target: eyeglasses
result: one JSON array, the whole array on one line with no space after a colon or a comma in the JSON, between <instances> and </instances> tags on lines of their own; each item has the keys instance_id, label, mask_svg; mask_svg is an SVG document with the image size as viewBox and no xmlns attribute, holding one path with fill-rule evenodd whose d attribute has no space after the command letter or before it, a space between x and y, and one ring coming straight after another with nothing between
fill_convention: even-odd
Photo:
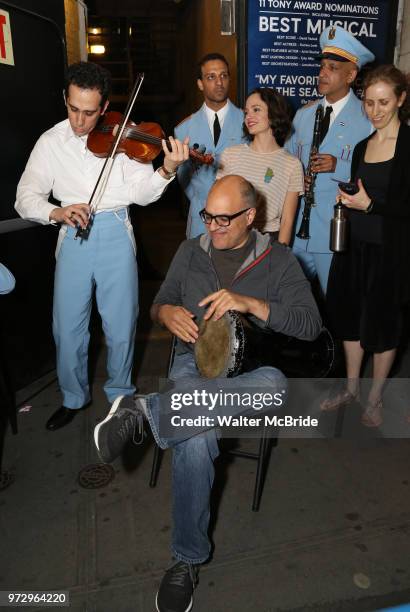
<instances>
[{"instance_id":1,"label":"eyeglasses","mask_svg":"<svg viewBox=\"0 0 410 612\"><path fill-rule=\"evenodd\" d=\"M250 206L234 214L230 215L213 215L209 213L204 209L201 210L199 214L201 219L205 224L210 225L214 219L218 226L224 227L229 226L232 220L238 217L249 210L250 210Z\"/></svg>"}]
</instances>

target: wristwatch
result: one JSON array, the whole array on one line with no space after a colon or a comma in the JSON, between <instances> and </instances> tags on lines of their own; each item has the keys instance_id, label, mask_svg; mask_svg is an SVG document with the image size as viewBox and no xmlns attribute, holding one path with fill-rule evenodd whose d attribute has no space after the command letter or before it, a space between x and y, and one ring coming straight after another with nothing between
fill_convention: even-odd
<instances>
[{"instance_id":1,"label":"wristwatch","mask_svg":"<svg viewBox=\"0 0 410 612\"><path fill-rule=\"evenodd\" d=\"M372 210L374 205L374 201L372 200L371 200L368 206L364 211L366 213L370 213Z\"/></svg>"},{"instance_id":2,"label":"wristwatch","mask_svg":"<svg viewBox=\"0 0 410 612\"><path fill-rule=\"evenodd\" d=\"M166 169L164 165L163 164L160 168L160 171L161 169L164 176L164 178L168 180L172 178L176 175L176 171L170 171Z\"/></svg>"}]
</instances>

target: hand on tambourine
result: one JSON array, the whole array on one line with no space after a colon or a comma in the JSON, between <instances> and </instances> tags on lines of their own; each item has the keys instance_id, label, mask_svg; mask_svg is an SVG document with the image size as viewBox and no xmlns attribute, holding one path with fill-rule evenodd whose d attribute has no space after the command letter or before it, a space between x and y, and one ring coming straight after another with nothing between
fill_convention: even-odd
<instances>
[{"instance_id":1,"label":"hand on tambourine","mask_svg":"<svg viewBox=\"0 0 410 612\"><path fill-rule=\"evenodd\" d=\"M234 310L243 314L251 314L264 321L266 321L269 315L269 307L265 301L248 296L246 296L223 289L211 294L199 302L199 307L210 305L204 316L205 321L212 317L214 321L219 319L229 310Z\"/></svg>"},{"instance_id":2,"label":"hand on tambourine","mask_svg":"<svg viewBox=\"0 0 410 612\"><path fill-rule=\"evenodd\" d=\"M167 305L160 305L158 312L158 321L168 329L173 334L183 341L194 343L198 337L198 328L193 319L195 315L188 310L181 306Z\"/></svg>"}]
</instances>

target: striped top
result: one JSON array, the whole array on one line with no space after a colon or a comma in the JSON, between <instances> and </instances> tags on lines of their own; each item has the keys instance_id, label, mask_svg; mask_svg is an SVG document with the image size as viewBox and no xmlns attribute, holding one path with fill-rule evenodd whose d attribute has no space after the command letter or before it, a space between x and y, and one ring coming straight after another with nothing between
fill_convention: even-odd
<instances>
[{"instance_id":1,"label":"striped top","mask_svg":"<svg viewBox=\"0 0 410 612\"><path fill-rule=\"evenodd\" d=\"M296 192L301 196L304 191L304 175L302 165L298 158L288 153L285 149L281 148L269 153L254 152L247 143L226 148L221 155L219 168L217 174L217 179L230 174L240 175L250 181L258 192L258 206L255 226L263 231L275 232L279 230L283 206L287 192Z\"/></svg>"}]
</instances>

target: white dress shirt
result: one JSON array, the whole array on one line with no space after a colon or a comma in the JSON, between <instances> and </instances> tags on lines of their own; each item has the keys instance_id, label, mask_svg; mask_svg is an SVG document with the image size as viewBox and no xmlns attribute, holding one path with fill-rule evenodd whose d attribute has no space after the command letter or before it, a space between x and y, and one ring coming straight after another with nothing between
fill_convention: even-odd
<instances>
[{"instance_id":1,"label":"white dress shirt","mask_svg":"<svg viewBox=\"0 0 410 612\"><path fill-rule=\"evenodd\" d=\"M323 106L325 111L328 106L332 106L332 112L330 116L329 128L335 120L337 116L341 111L347 103L352 92L351 88L346 96L336 102L331 103L324 99Z\"/></svg>"},{"instance_id":2,"label":"white dress shirt","mask_svg":"<svg viewBox=\"0 0 410 612\"><path fill-rule=\"evenodd\" d=\"M61 202L61 206L82 203L88 203L104 163L105 159L97 157L86 148L87 137L77 137L72 130L68 118L45 132L38 140L33 149L17 188L15 208L21 217L44 224L50 223L49 217L50 212L57 207L47 201L52 190L54 198ZM159 173L154 171L151 163L142 163L129 159L127 155L119 153L115 157L104 195L98 205L97 212L112 211L126 207L132 203L146 205L158 199L170 181L162 177Z\"/></svg>"},{"instance_id":3,"label":"white dress shirt","mask_svg":"<svg viewBox=\"0 0 410 612\"><path fill-rule=\"evenodd\" d=\"M205 110L210 130L213 138L214 131L213 130L215 116L217 113L220 126L222 131L224 121L229 108L230 103L228 99L227 102L221 109L220 108L217 112L208 107L204 101L203 106Z\"/></svg>"}]
</instances>

